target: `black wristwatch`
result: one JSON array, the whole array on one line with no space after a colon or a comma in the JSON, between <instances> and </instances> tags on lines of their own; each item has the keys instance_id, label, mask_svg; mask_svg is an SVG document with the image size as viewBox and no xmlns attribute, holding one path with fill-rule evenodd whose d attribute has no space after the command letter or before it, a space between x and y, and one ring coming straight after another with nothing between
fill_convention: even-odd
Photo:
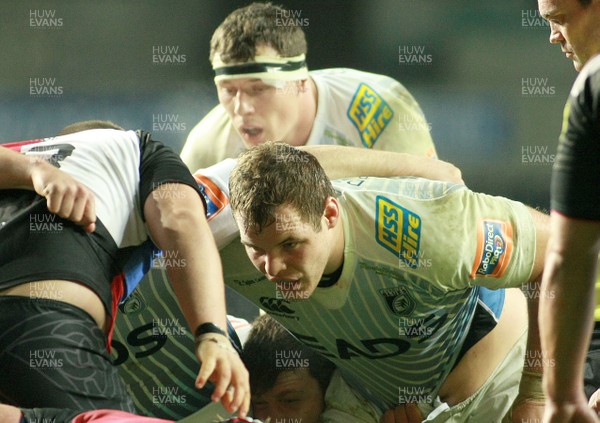
<instances>
[{"instance_id":1,"label":"black wristwatch","mask_svg":"<svg viewBox=\"0 0 600 423\"><path fill-rule=\"evenodd\" d=\"M227 337L227 333L219 327L213 323L211 322L205 322L207 323L200 324L196 329L194 333L195 337L197 338L203 335L211 333L223 335L223 336Z\"/></svg>"}]
</instances>

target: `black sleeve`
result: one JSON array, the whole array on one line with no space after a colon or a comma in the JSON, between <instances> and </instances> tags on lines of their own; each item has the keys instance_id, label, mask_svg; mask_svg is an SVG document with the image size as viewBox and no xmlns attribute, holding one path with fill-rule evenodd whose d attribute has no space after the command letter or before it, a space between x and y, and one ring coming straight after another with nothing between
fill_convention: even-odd
<instances>
[{"instance_id":1,"label":"black sleeve","mask_svg":"<svg viewBox=\"0 0 600 423\"><path fill-rule=\"evenodd\" d=\"M203 203L206 211L206 203L197 183L189 171L187 167L176 153L171 149L160 142L152 139L149 133L138 131L137 133L140 140L140 150L141 154L140 163L140 204L143 218L144 203L146 199L151 192L162 185L168 183L179 183L187 185L193 188L199 195Z\"/></svg>"},{"instance_id":2,"label":"black sleeve","mask_svg":"<svg viewBox=\"0 0 600 423\"><path fill-rule=\"evenodd\" d=\"M594 220L600 220L600 56L596 56L582 71L574 85L564 111L563 129L560 136L558 151L553 169L551 187L551 208L567 217Z\"/></svg>"}]
</instances>

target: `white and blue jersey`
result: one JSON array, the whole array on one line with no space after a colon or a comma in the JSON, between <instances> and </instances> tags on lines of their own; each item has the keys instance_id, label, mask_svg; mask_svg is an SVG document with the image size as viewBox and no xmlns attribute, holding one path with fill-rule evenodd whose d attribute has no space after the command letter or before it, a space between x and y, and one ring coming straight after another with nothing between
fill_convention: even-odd
<instances>
[{"instance_id":1,"label":"white and blue jersey","mask_svg":"<svg viewBox=\"0 0 600 423\"><path fill-rule=\"evenodd\" d=\"M346 231L346 256L342 276L337 284L328 288L318 288L308 301L294 301L284 297L251 263L239 238L239 234L229 206L228 178L235 161L229 160L194 174L206 201L209 224L219 246L226 284L248 298L283 324L302 341L335 361L348 381L367 398L384 409L386 405L398 403L402 394L409 399L418 391L420 399L434 395L452 367L469 331L478 303L496 320L502 311L504 290L496 288L521 285L530 276L535 250L535 236L530 216L523 205L506 199L474 193L461 186L413 178L397 179L360 178L333 182L343 206ZM141 294L144 298L143 309L120 314L114 338L125 344L136 330L158 318L180 319L181 311L163 307L169 293L162 289L159 295L151 290L152 284L146 284L125 306L136 306ZM181 342L182 334L171 342L167 339L160 347L152 343L137 353L131 353L120 374L126 379L138 384L139 375L146 373L154 379L162 373L147 371L150 361L162 363L161 354L171 359L185 356L189 351L177 352L177 342ZM158 286L167 286L166 272L155 269L151 276L164 280ZM167 379L161 379L162 386L181 385ZM147 266L151 266L150 255L146 254ZM193 337L188 332L189 343L193 344Z\"/></svg>"},{"instance_id":2,"label":"white and blue jersey","mask_svg":"<svg viewBox=\"0 0 600 423\"><path fill-rule=\"evenodd\" d=\"M470 327L479 300L481 287L487 287L481 298L497 300L490 289L518 286L527 281L532 270L535 253L535 232L530 214L522 204L505 199L474 193L462 186L411 178L394 179L359 178L333 182L342 208L345 242L343 270L337 284L326 288L317 288L310 298L303 300L288 298L246 262L240 264L241 245L233 243L221 251L226 283L277 319L300 340L335 362L347 381L367 398L385 410L401 402L420 402L433 400L456 360ZM237 266L226 266L234 260Z\"/></svg>"}]
</instances>

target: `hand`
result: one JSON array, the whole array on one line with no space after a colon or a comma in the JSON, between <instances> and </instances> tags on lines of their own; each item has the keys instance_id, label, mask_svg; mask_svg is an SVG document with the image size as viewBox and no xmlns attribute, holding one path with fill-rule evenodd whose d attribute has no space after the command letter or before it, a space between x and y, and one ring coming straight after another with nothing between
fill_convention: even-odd
<instances>
[{"instance_id":1,"label":"hand","mask_svg":"<svg viewBox=\"0 0 600 423\"><path fill-rule=\"evenodd\" d=\"M391 409L385 412L380 420L380 423L421 423L423 419L421 412L417 405L413 403L409 403L407 404L402 404L397 406L393 409Z\"/></svg>"},{"instance_id":2,"label":"hand","mask_svg":"<svg viewBox=\"0 0 600 423\"><path fill-rule=\"evenodd\" d=\"M589 400L588 404L591 409L597 414L595 415L600 415L600 389L595 392L594 393Z\"/></svg>"},{"instance_id":3,"label":"hand","mask_svg":"<svg viewBox=\"0 0 600 423\"><path fill-rule=\"evenodd\" d=\"M526 422L537 423L541 423L544 412L545 405L543 401L517 398L503 421L507 423L521 423Z\"/></svg>"},{"instance_id":4,"label":"hand","mask_svg":"<svg viewBox=\"0 0 600 423\"><path fill-rule=\"evenodd\" d=\"M583 399L581 401L568 403L557 403L547 400L543 420L544 423L598 423L600 420L595 414L595 413Z\"/></svg>"},{"instance_id":5,"label":"hand","mask_svg":"<svg viewBox=\"0 0 600 423\"><path fill-rule=\"evenodd\" d=\"M206 335L200 339L196 346L196 353L201 365L200 371L195 386L200 389L204 386L207 380L213 382L215 386L211 399L215 401L220 401L228 412L233 413L237 410L239 417L244 418L248 413L250 401L249 374L239 356L225 336L211 333Z\"/></svg>"},{"instance_id":6,"label":"hand","mask_svg":"<svg viewBox=\"0 0 600 423\"><path fill-rule=\"evenodd\" d=\"M48 210L83 227L86 232L90 233L95 230L96 215L95 210L95 198L93 193L83 184L79 182L66 173L45 162L41 161L32 161L31 170L31 179L35 192L46 198Z\"/></svg>"},{"instance_id":7,"label":"hand","mask_svg":"<svg viewBox=\"0 0 600 423\"><path fill-rule=\"evenodd\" d=\"M427 176L430 179L445 181L458 184L464 184L464 183L460 169L452 164L441 160L431 159L433 166L429 167L428 172L431 174Z\"/></svg>"},{"instance_id":8,"label":"hand","mask_svg":"<svg viewBox=\"0 0 600 423\"><path fill-rule=\"evenodd\" d=\"M521 423L526 421L531 422L541 422L544 413L545 401L545 397L542 386L542 380L543 374L539 372L524 369L521 378L519 386L519 392L511 407L503 418L502 423Z\"/></svg>"}]
</instances>

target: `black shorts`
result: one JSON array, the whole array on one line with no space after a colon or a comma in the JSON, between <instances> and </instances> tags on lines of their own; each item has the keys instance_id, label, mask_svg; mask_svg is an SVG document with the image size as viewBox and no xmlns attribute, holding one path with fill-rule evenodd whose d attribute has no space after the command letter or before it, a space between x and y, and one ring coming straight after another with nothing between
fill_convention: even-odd
<instances>
[{"instance_id":1,"label":"black shorts","mask_svg":"<svg viewBox=\"0 0 600 423\"><path fill-rule=\"evenodd\" d=\"M17 296L0 296L0 401L22 408L55 408L82 411L104 408L134 412L134 407L125 387L107 353L105 336L90 315L81 309L61 301Z\"/></svg>"},{"instance_id":2,"label":"black shorts","mask_svg":"<svg viewBox=\"0 0 600 423\"><path fill-rule=\"evenodd\" d=\"M33 409L21 409L23 416L20 423L37 423L41 422L64 423L70 423L80 412L66 409L46 408L35 408Z\"/></svg>"}]
</instances>

